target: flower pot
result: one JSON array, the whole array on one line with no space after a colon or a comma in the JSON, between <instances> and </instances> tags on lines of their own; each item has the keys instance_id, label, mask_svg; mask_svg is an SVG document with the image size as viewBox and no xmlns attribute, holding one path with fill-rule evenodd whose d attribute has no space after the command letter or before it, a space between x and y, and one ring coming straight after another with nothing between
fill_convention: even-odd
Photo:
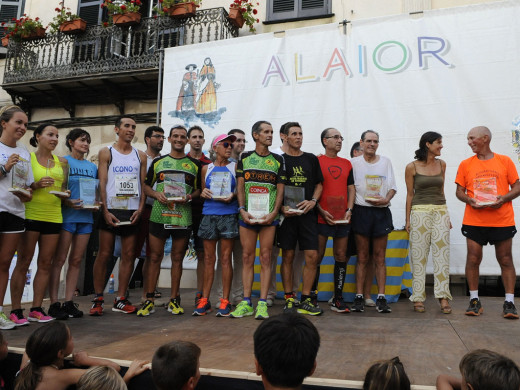
<instances>
[{"instance_id":1,"label":"flower pot","mask_svg":"<svg viewBox=\"0 0 520 390\"><path fill-rule=\"evenodd\" d=\"M231 24L236 27L238 28L242 28L245 22L245 20L242 14L238 8L231 7L229 11L229 15L228 18Z\"/></svg>"},{"instance_id":2,"label":"flower pot","mask_svg":"<svg viewBox=\"0 0 520 390\"><path fill-rule=\"evenodd\" d=\"M73 35L75 34L79 34L85 31L86 29L86 23L87 22L82 19L75 19L77 20L69 21L65 22L59 26L59 31L60 31L65 34Z\"/></svg>"},{"instance_id":3,"label":"flower pot","mask_svg":"<svg viewBox=\"0 0 520 390\"><path fill-rule=\"evenodd\" d=\"M121 26L129 26L139 24L141 19L141 14L137 12L127 12L129 13L121 14L115 14L112 16L114 25Z\"/></svg>"},{"instance_id":4,"label":"flower pot","mask_svg":"<svg viewBox=\"0 0 520 390\"><path fill-rule=\"evenodd\" d=\"M193 17L196 13L196 9L197 5L192 2L189 2L185 3L177 4L170 8L165 8L163 9L170 17L175 18Z\"/></svg>"},{"instance_id":5,"label":"flower pot","mask_svg":"<svg viewBox=\"0 0 520 390\"><path fill-rule=\"evenodd\" d=\"M9 41L9 37L3 37L1 41L2 41L2 46L4 47L8 47Z\"/></svg>"},{"instance_id":6,"label":"flower pot","mask_svg":"<svg viewBox=\"0 0 520 390\"><path fill-rule=\"evenodd\" d=\"M36 30L27 35L22 35L21 39L22 38L24 40L35 40L44 38L46 34L46 32L45 28L39 27Z\"/></svg>"}]
</instances>

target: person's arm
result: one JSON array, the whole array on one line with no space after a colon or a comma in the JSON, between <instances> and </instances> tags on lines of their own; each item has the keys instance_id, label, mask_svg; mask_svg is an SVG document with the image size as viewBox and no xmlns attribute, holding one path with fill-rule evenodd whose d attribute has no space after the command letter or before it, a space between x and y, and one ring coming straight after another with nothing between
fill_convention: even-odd
<instances>
[{"instance_id":1,"label":"person's arm","mask_svg":"<svg viewBox=\"0 0 520 390\"><path fill-rule=\"evenodd\" d=\"M242 217L245 223L250 224L251 224L250 218L251 219L252 218L251 214L247 211L247 205L245 205L245 182L243 177L237 177L237 196L239 209L239 213Z\"/></svg>"},{"instance_id":2,"label":"person's arm","mask_svg":"<svg viewBox=\"0 0 520 390\"><path fill-rule=\"evenodd\" d=\"M352 210L354 206L354 204L356 193L355 184L351 184L347 186L347 206L348 208L345 214L345 218L350 224L350 222L352 215Z\"/></svg>"},{"instance_id":3,"label":"person's arm","mask_svg":"<svg viewBox=\"0 0 520 390\"><path fill-rule=\"evenodd\" d=\"M120 366L116 363L110 360L106 359L91 357L84 351L80 351L73 354L74 365L82 367L83 366L89 366L87 367L96 366L106 366L114 368L118 373L120 370Z\"/></svg>"},{"instance_id":4,"label":"person's arm","mask_svg":"<svg viewBox=\"0 0 520 390\"><path fill-rule=\"evenodd\" d=\"M466 188L457 183L456 196L459 200L471 206L472 207L477 209L487 207L482 205L477 204L476 200L468 195L467 194Z\"/></svg>"},{"instance_id":5,"label":"person's arm","mask_svg":"<svg viewBox=\"0 0 520 390\"><path fill-rule=\"evenodd\" d=\"M460 390L462 385L462 381L460 378L456 378L448 375L442 374L437 377L436 384L436 389L439 390Z\"/></svg>"},{"instance_id":6,"label":"person's arm","mask_svg":"<svg viewBox=\"0 0 520 390\"><path fill-rule=\"evenodd\" d=\"M321 182L320 182L315 185L312 197L313 200L305 200L299 203L297 206L300 210L303 210L303 213L306 214L316 206L321 195L323 188L323 186Z\"/></svg>"},{"instance_id":7,"label":"person's arm","mask_svg":"<svg viewBox=\"0 0 520 390\"><path fill-rule=\"evenodd\" d=\"M415 171L413 163L409 163L405 169L405 180L407 192L406 199L405 215L406 217L405 230L410 234L410 225L411 205L414 194L414 173Z\"/></svg>"},{"instance_id":8,"label":"person's arm","mask_svg":"<svg viewBox=\"0 0 520 390\"><path fill-rule=\"evenodd\" d=\"M115 226L119 221L113 214L108 211L108 200L106 191L108 176L108 168L110 157L110 153L109 149L105 147L99 151L98 157L99 163L98 170L99 186L101 206L102 213L104 218L106 222L109 226Z\"/></svg>"},{"instance_id":9,"label":"person's arm","mask_svg":"<svg viewBox=\"0 0 520 390\"><path fill-rule=\"evenodd\" d=\"M496 209L500 208L503 204L511 201L516 198L520 195L520 181L517 180L516 182L511 185L511 189L510 190L507 194L503 195L498 195L497 198L496 202L488 206Z\"/></svg>"},{"instance_id":10,"label":"person's arm","mask_svg":"<svg viewBox=\"0 0 520 390\"><path fill-rule=\"evenodd\" d=\"M149 363L149 361L134 360L129 367L123 378L123 379L127 385L128 384L132 378L139 375L150 368Z\"/></svg>"},{"instance_id":11,"label":"person's arm","mask_svg":"<svg viewBox=\"0 0 520 390\"><path fill-rule=\"evenodd\" d=\"M202 190L200 196L201 198L206 199L212 199L212 193L210 189L206 187L206 185L205 180L202 179L201 182L201 186ZM205 178L207 173L208 165L203 165L201 175L203 179L204 177Z\"/></svg>"},{"instance_id":12,"label":"person's arm","mask_svg":"<svg viewBox=\"0 0 520 390\"><path fill-rule=\"evenodd\" d=\"M267 215L262 223L262 225L271 225L271 224L277 216L282 204L283 200L284 190L285 184L281 182L280 181L277 185L277 192L274 207L272 212Z\"/></svg>"},{"instance_id":13,"label":"person's arm","mask_svg":"<svg viewBox=\"0 0 520 390\"><path fill-rule=\"evenodd\" d=\"M146 200L146 196L144 193L144 184L146 176L147 155L142 151L138 151L140 159L140 173L139 177L141 192L140 196L138 209L134 212L130 218L131 224L136 224L138 221L144 208Z\"/></svg>"}]
</instances>

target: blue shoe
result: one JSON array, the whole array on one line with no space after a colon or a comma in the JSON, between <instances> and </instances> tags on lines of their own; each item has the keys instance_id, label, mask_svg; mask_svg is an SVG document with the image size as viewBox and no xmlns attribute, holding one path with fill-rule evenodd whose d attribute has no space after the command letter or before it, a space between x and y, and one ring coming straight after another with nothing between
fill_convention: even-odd
<instances>
[{"instance_id":1,"label":"blue shoe","mask_svg":"<svg viewBox=\"0 0 520 390\"><path fill-rule=\"evenodd\" d=\"M198 304L193 313L194 316L201 316L206 315L206 314L211 312L211 304L208 298L203 298L201 297L198 302Z\"/></svg>"},{"instance_id":2,"label":"blue shoe","mask_svg":"<svg viewBox=\"0 0 520 390\"><path fill-rule=\"evenodd\" d=\"M232 307L229 301L222 298L220 299L219 308L216 314L217 317L228 317L230 316Z\"/></svg>"}]
</instances>

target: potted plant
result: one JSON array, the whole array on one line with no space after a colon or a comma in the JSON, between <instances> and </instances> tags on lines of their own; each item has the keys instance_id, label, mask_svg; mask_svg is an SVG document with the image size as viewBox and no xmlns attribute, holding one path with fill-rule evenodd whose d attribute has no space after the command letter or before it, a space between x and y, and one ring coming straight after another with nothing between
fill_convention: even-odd
<instances>
[{"instance_id":1,"label":"potted plant","mask_svg":"<svg viewBox=\"0 0 520 390\"><path fill-rule=\"evenodd\" d=\"M84 32L86 29L86 22L77 15L71 12L70 8L65 8L63 1L59 3L59 7L55 8L56 14L53 19L49 26L51 33L57 33L55 32L60 31L66 34L78 34Z\"/></svg>"},{"instance_id":2,"label":"potted plant","mask_svg":"<svg viewBox=\"0 0 520 390\"><path fill-rule=\"evenodd\" d=\"M103 25L107 26L113 24L120 26L128 26L132 25L139 24L141 19L141 14L138 12L141 6L141 0L120 1L116 0L103 0L105 1L101 4L101 8L105 8L108 10L109 18L108 22Z\"/></svg>"},{"instance_id":3,"label":"potted plant","mask_svg":"<svg viewBox=\"0 0 520 390\"><path fill-rule=\"evenodd\" d=\"M16 41L38 39L45 37L45 29L42 24L39 18L32 19L25 14L19 19L12 18L12 22L8 23L3 22L1 24L4 28L5 34L2 40L2 45L7 45L10 38Z\"/></svg>"},{"instance_id":4,"label":"potted plant","mask_svg":"<svg viewBox=\"0 0 520 390\"><path fill-rule=\"evenodd\" d=\"M154 11L161 15L169 15L170 17L177 18L190 17L195 16L196 12L196 8L200 6L201 0L159 0L159 6L154 7Z\"/></svg>"},{"instance_id":5,"label":"potted plant","mask_svg":"<svg viewBox=\"0 0 520 390\"><path fill-rule=\"evenodd\" d=\"M228 18L233 25L241 29L244 24L248 26L251 33L255 33L256 29L254 26L255 23L259 23L259 19L254 15L257 15L258 11L254 6L260 6L258 2L254 2L250 0L234 0L230 5L229 15Z\"/></svg>"}]
</instances>

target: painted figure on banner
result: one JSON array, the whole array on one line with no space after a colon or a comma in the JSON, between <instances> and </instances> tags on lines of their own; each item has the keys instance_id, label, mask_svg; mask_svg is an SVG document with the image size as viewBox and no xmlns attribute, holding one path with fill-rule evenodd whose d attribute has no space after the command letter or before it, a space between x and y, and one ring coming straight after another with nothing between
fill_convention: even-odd
<instances>
[{"instance_id":1,"label":"painted figure on banner","mask_svg":"<svg viewBox=\"0 0 520 390\"><path fill-rule=\"evenodd\" d=\"M190 64L185 67L187 71L183 77L182 83L177 102L176 110L188 112L189 111L195 111L195 102L197 94L197 73L195 70L198 66L194 64Z\"/></svg>"},{"instance_id":2,"label":"painted figure on banner","mask_svg":"<svg viewBox=\"0 0 520 390\"><path fill-rule=\"evenodd\" d=\"M209 57L204 60L204 64L201 70L199 75L200 81L198 86L200 94L197 102L196 113L203 114L212 112L217 111L217 101L215 79L215 69Z\"/></svg>"}]
</instances>

